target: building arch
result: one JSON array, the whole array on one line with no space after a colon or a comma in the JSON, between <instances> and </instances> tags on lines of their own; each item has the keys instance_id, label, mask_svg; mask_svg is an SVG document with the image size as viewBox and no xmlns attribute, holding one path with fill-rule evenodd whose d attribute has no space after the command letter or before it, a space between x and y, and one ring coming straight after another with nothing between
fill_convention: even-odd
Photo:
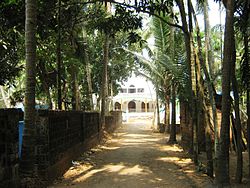
<instances>
[{"instance_id":1,"label":"building arch","mask_svg":"<svg viewBox=\"0 0 250 188\"><path fill-rule=\"evenodd\" d=\"M128 111L131 112L136 112L136 103L134 101L130 101L128 104Z\"/></svg>"},{"instance_id":2,"label":"building arch","mask_svg":"<svg viewBox=\"0 0 250 188\"><path fill-rule=\"evenodd\" d=\"M121 110L121 104L119 102L115 102L115 110Z\"/></svg>"},{"instance_id":3,"label":"building arch","mask_svg":"<svg viewBox=\"0 0 250 188\"><path fill-rule=\"evenodd\" d=\"M141 111L144 112L145 112L145 103L143 101L141 104Z\"/></svg>"}]
</instances>

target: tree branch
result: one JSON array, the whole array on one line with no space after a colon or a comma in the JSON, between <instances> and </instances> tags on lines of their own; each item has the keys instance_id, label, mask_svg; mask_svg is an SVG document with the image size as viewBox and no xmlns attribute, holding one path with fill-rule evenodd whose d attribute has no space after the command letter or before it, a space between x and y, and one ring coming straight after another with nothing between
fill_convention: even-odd
<instances>
[{"instance_id":1,"label":"tree branch","mask_svg":"<svg viewBox=\"0 0 250 188\"><path fill-rule=\"evenodd\" d=\"M85 2L68 3L68 4L61 5L61 7L65 7L71 5L77 5L75 4L84 5L91 4L103 2L107 2L115 4L129 8L131 8L138 12L146 13L147 14L151 16L154 16L158 18L170 26L175 27L181 29L185 34L185 29L184 31L183 26L169 22L165 19L159 15L154 12L152 12L148 10L144 9L141 9L144 7L138 7L134 5L130 5L125 3L118 2L114 0L90 0L86 2ZM56 8L58 8L57 6Z\"/></svg>"}]
</instances>

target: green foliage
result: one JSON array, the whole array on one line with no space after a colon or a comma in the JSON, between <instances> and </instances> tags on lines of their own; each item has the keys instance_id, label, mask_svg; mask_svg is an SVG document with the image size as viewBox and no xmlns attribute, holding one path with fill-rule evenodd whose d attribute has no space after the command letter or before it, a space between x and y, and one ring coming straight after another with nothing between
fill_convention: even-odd
<instances>
[{"instance_id":1,"label":"green foliage","mask_svg":"<svg viewBox=\"0 0 250 188\"><path fill-rule=\"evenodd\" d=\"M246 0L242 0L244 1L240 1L236 2L236 10L238 14L239 15L235 18L235 22L237 35L240 39L242 46L241 53L242 55L240 63L241 77L242 82L244 89L248 89L249 91L250 85L250 57L249 59L250 53L250 48L249 44L250 38L249 39L250 29L249 31L250 25L250 18L249 13L250 9L249 2Z\"/></svg>"},{"instance_id":2,"label":"green foliage","mask_svg":"<svg viewBox=\"0 0 250 188\"><path fill-rule=\"evenodd\" d=\"M21 0L14 1L5 1L0 3L0 60L0 85L11 84L15 78L19 75L19 71L23 68L20 64L20 59L24 59L24 40L23 36L24 32L24 6Z\"/></svg>"},{"instance_id":3,"label":"green foliage","mask_svg":"<svg viewBox=\"0 0 250 188\"><path fill-rule=\"evenodd\" d=\"M4 3L6 4L4 5L9 5L17 3L17 0L4 0L3 4Z\"/></svg>"},{"instance_id":4,"label":"green foliage","mask_svg":"<svg viewBox=\"0 0 250 188\"><path fill-rule=\"evenodd\" d=\"M171 7L173 7L174 0L136 0L133 2L128 2L124 1L124 3L121 3L119 4L125 7L130 7L135 9L135 11L139 13L140 12L148 13L150 15L159 14L157 15L163 14L161 15L165 16L167 15L177 19L173 13L172 14Z\"/></svg>"},{"instance_id":5,"label":"green foliage","mask_svg":"<svg viewBox=\"0 0 250 188\"><path fill-rule=\"evenodd\" d=\"M132 31L138 29L142 27L142 18L139 16L133 13L133 11L127 9L121 6L116 6L115 10L115 14L113 15L103 13L104 16L94 19L90 24L90 25L92 28L93 29L97 29L113 37L119 32L125 32Z\"/></svg>"},{"instance_id":6,"label":"green foliage","mask_svg":"<svg viewBox=\"0 0 250 188\"><path fill-rule=\"evenodd\" d=\"M18 102L23 102L24 98L24 91L22 88L21 90L17 90L13 92L12 96L10 96L10 103L12 106L16 106L14 105Z\"/></svg>"},{"instance_id":7,"label":"green foliage","mask_svg":"<svg viewBox=\"0 0 250 188\"><path fill-rule=\"evenodd\" d=\"M185 57L186 59L184 47L182 33L179 29L175 29L171 32L173 32L174 44L171 44L170 35L170 27L159 19L154 17L153 22L153 33L155 38L156 56L156 61L158 68L162 73L160 74L164 75L164 80L161 81L161 87L163 87L161 90L166 92L166 89L170 87L170 83L171 84L173 80L178 86L179 90L183 90L185 87L187 79L187 68L185 62ZM174 54L173 59L171 56L172 52Z\"/></svg>"}]
</instances>

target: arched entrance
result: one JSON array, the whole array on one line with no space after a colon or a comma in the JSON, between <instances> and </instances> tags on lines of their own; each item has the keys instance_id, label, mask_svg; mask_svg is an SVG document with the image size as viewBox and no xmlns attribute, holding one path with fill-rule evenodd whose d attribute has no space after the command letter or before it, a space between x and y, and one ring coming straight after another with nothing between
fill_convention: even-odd
<instances>
[{"instance_id":1,"label":"arched entrance","mask_svg":"<svg viewBox=\"0 0 250 188\"><path fill-rule=\"evenodd\" d=\"M115 110L121 110L121 104L119 102L115 102Z\"/></svg>"},{"instance_id":2,"label":"arched entrance","mask_svg":"<svg viewBox=\"0 0 250 188\"><path fill-rule=\"evenodd\" d=\"M147 103L147 112L150 112L149 105L149 103Z\"/></svg>"},{"instance_id":3,"label":"arched entrance","mask_svg":"<svg viewBox=\"0 0 250 188\"><path fill-rule=\"evenodd\" d=\"M136 110L136 103L134 101L130 101L128 104L128 111L131 112L135 112Z\"/></svg>"},{"instance_id":4,"label":"arched entrance","mask_svg":"<svg viewBox=\"0 0 250 188\"><path fill-rule=\"evenodd\" d=\"M141 104L141 111L144 112L145 112L145 103L143 101Z\"/></svg>"}]
</instances>

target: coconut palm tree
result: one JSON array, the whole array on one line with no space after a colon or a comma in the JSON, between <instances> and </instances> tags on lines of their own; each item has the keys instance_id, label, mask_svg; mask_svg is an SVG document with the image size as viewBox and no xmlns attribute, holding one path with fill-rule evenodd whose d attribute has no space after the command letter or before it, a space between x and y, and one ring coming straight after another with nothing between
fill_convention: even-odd
<instances>
[{"instance_id":1,"label":"coconut palm tree","mask_svg":"<svg viewBox=\"0 0 250 188\"><path fill-rule=\"evenodd\" d=\"M250 20L249 12L250 10L250 2L247 0L243 0L245 1L240 1L238 2L238 6L237 8L241 11L238 11L239 15L239 16L236 20L236 28L242 33L243 45L243 53L244 55L242 57L240 67L241 65L241 78L243 85L245 92L246 90L247 102L247 117L248 115L247 124L247 132L248 148L249 160L250 158L250 63L249 56L250 52L249 47L249 37L250 33L249 29L250 25L249 26ZM249 166L249 177L250 175L250 164Z\"/></svg>"},{"instance_id":2,"label":"coconut palm tree","mask_svg":"<svg viewBox=\"0 0 250 188\"><path fill-rule=\"evenodd\" d=\"M35 88L36 82L35 78L36 72L36 40L35 36L36 32L36 17L37 13L36 9L37 1L35 0L26 0L26 8L25 31L25 38L26 60L26 65L25 96L25 105L24 122L25 126L23 136L22 150L22 154L20 166L20 170L21 174L25 177L32 177L34 174L34 162L35 162L34 158L35 152L34 148L35 140Z\"/></svg>"},{"instance_id":3,"label":"coconut palm tree","mask_svg":"<svg viewBox=\"0 0 250 188\"><path fill-rule=\"evenodd\" d=\"M62 108L62 98L61 81L61 68L62 64L61 49L61 0L58 0L58 14L57 19L58 23L57 34L57 47L56 51L57 59L57 99L58 109L61 110Z\"/></svg>"},{"instance_id":4,"label":"coconut palm tree","mask_svg":"<svg viewBox=\"0 0 250 188\"><path fill-rule=\"evenodd\" d=\"M106 32L104 37L103 52L103 67L102 80L101 97L101 116L100 123L102 128L106 127L105 126L105 116L107 109L108 109L106 105L106 101L108 96L108 71L109 53L109 43L110 45L109 34L107 33Z\"/></svg>"},{"instance_id":5,"label":"coconut palm tree","mask_svg":"<svg viewBox=\"0 0 250 188\"><path fill-rule=\"evenodd\" d=\"M194 19L196 31L197 49L197 54L198 58L196 58L196 62L197 96L197 101L198 105L197 105L199 132L199 142L202 148L202 146L201 142L205 143L204 142L204 136L203 131L205 132L205 136L206 140L205 144L207 157L207 174L212 177L213 177L213 159L211 131L209 117L209 111L206 103L205 96L205 90L203 78L201 74L201 70L202 68L205 75L205 82L207 82L207 88L208 86L210 105L211 105L213 110L213 115L210 117L213 117L214 129L215 130L216 130L217 120L216 116L215 95L216 92L214 88L215 88L211 80L211 77L206 67L208 66L206 66L202 51L202 43L200 30L198 20L197 20L194 8L191 5L192 12ZM206 55L210 53L206 53L205 59L208 59ZM205 43L207 43L206 40Z\"/></svg>"},{"instance_id":6,"label":"coconut palm tree","mask_svg":"<svg viewBox=\"0 0 250 188\"><path fill-rule=\"evenodd\" d=\"M235 44L231 43L234 41L234 31L233 26L234 8L235 0L228 0L225 5L226 9L226 21L225 25L224 46L224 51L223 60L222 67L223 65L222 74L222 119L221 124L220 137L218 151L218 158L215 172L216 176L215 176L217 184L224 186L229 184L229 136L230 114L230 90L231 70L233 50L232 46Z\"/></svg>"}]
</instances>

